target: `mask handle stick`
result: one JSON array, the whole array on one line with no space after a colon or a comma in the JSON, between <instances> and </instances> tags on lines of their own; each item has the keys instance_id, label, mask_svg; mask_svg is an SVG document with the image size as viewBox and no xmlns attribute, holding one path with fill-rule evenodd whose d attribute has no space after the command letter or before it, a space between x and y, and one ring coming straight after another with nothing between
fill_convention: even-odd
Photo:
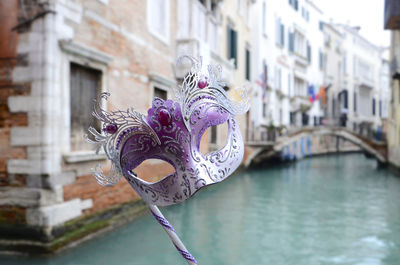
<instances>
[{"instance_id":1,"label":"mask handle stick","mask_svg":"<svg viewBox=\"0 0 400 265\"><path fill-rule=\"evenodd\" d=\"M176 233L173 227L163 215L157 206L149 204L148 206L149 208L151 213L154 217L167 233L174 245L178 251L188 263L190 265L196 265L198 264L194 257L190 254Z\"/></svg>"}]
</instances>

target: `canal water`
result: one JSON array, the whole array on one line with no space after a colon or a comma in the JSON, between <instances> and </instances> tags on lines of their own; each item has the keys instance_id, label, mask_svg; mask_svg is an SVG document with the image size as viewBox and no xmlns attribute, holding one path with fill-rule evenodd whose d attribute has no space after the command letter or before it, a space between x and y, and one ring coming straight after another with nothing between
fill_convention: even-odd
<instances>
[{"instance_id":1,"label":"canal water","mask_svg":"<svg viewBox=\"0 0 400 265\"><path fill-rule=\"evenodd\" d=\"M385 169L378 169L375 161L358 154L308 158L292 164L287 164L266 169L253 170L238 174L221 183L201 191L185 203L162 209L198 262L204 265L243 265L264 264L279 265L360 264L367 265L390 264L400 264L400 179ZM127 265L166 264L171 265L186 264L173 247L162 229L149 214L125 226L53 257L43 258L0 257L0 265Z\"/></svg>"}]
</instances>

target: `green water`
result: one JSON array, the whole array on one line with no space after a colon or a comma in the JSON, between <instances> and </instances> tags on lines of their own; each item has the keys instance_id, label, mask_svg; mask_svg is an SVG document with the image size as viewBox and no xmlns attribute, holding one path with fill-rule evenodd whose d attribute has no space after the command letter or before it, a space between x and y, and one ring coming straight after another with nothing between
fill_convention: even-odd
<instances>
[{"instance_id":1,"label":"green water","mask_svg":"<svg viewBox=\"0 0 400 265\"><path fill-rule=\"evenodd\" d=\"M162 209L165 215L173 225L187 247L201 264L233 264L237 265L270 264L276 265L353 264L373 265L384 264L400 264L400 179L385 169L377 169L375 160L366 159L361 154L310 158L293 164L267 169L250 171L236 175L222 183L207 188L185 203ZM45 258L34 258L0 257L0 264L37 265L89 265L172 264L187 264L177 253L162 228L148 215L121 228L53 257Z\"/></svg>"}]
</instances>

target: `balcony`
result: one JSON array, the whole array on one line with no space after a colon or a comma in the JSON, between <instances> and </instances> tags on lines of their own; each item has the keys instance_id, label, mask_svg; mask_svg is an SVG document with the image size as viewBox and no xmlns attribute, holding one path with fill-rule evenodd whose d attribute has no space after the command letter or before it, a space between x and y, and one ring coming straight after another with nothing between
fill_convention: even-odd
<instances>
[{"instance_id":1,"label":"balcony","mask_svg":"<svg viewBox=\"0 0 400 265\"><path fill-rule=\"evenodd\" d=\"M359 83L360 87L369 88L369 89L373 89L375 84L374 85L374 80L367 76L360 75L359 78Z\"/></svg>"},{"instance_id":2,"label":"balcony","mask_svg":"<svg viewBox=\"0 0 400 265\"><path fill-rule=\"evenodd\" d=\"M385 29L389 29L393 30L400 29L400 1L396 0L385 0L384 24Z\"/></svg>"},{"instance_id":3,"label":"balcony","mask_svg":"<svg viewBox=\"0 0 400 265\"><path fill-rule=\"evenodd\" d=\"M301 112L305 112L309 110L312 106L308 98L309 97L297 95L290 98L290 106L292 111L296 112L300 111Z\"/></svg>"}]
</instances>

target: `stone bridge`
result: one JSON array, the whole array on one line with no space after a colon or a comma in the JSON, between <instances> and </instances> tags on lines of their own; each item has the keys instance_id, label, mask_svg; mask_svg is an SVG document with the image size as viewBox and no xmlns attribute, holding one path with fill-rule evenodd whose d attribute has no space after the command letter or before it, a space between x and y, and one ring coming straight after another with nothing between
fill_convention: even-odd
<instances>
[{"instance_id":1,"label":"stone bridge","mask_svg":"<svg viewBox=\"0 0 400 265\"><path fill-rule=\"evenodd\" d=\"M343 127L332 127L323 126L319 127L306 127L290 133L284 136L280 136L275 142L246 142L247 153L244 164L247 167L254 163L259 163L269 159L281 153L285 148L298 141L305 138L309 139L314 137L318 137L326 135L334 136L341 139L351 142L362 150L368 155L374 157L382 164L387 164L387 147L386 142L374 140L362 135L358 134Z\"/></svg>"}]
</instances>

